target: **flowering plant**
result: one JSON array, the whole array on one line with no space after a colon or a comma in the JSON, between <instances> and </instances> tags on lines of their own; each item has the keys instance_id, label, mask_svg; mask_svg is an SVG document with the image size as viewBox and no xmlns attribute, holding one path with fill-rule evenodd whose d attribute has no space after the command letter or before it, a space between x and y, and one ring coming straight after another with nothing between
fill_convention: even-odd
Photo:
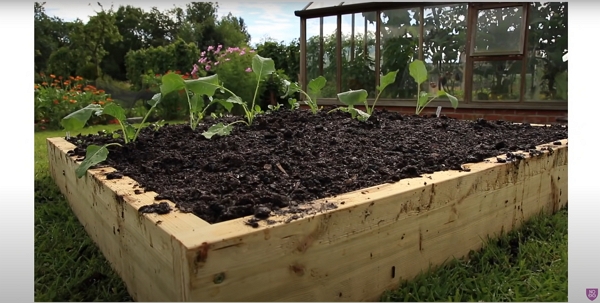
<instances>
[{"instance_id":1,"label":"flowering plant","mask_svg":"<svg viewBox=\"0 0 600 303\"><path fill-rule=\"evenodd\" d=\"M257 89L256 86L256 77L252 69L252 61L255 54L255 50L245 47L231 47L225 48L221 45L209 46L206 50L202 52L197 64L193 64L192 75L196 76L200 72L204 72L208 75L218 74L219 80L226 86L231 87L235 85L237 95L245 102L251 102L255 94L261 97L266 89L266 84L262 81Z\"/></svg>"},{"instance_id":2,"label":"flowering plant","mask_svg":"<svg viewBox=\"0 0 600 303\"><path fill-rule=\"evenodd\" d=\"M106 92L86 83L81 76L65 78L61 76L56 76L52 74L47 76L43 73L39 75L42 82L34 84L34 122L38 130L53 129L60 129L60 121L63 117L76 110L92 104L105 105L103 104L113 102L110 96ZM89 122L93 124L106 123L112 120L105 117L95 117Z\"/></svg>"}]
</instances>

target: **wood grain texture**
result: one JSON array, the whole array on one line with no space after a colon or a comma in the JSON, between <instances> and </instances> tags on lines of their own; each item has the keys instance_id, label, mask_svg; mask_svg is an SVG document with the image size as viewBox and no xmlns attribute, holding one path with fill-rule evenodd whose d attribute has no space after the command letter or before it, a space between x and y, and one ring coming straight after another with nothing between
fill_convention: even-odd
<instances>
[{"instance_id":1,"label":"wood grain texture","mask_svg":"<svg viewBox=\"0 0 600 303\"><path fill-rule=\"evenodd\" d=\"M244 218L211 225L193 215L174 212L167 215L137 215L139 207L153 203L156 193L134 194L134 180L128 178L108 180L103 176L113 168L92 169L81 179L76 179L74 171L78 163L65 153L75 147L61 138L50 138L48 148L52 177L68 200L75 214L117 272L124 280L132 296L138 301L354 301L377 300L383 291L395 287L402 280L411 278L454 257L459 258L481 247L485 239L512 230L540 211L552 213L568 203L568 147L566 138L550 152L514 163L479 163L466 165L470 172L447 171L374 187L314 202L310 206L316 214L298 220L253 228L244 224ZM337 210L324 210L325 202L337 204ZM287 216L271 218L285 222Z\"/></svg>"}]
</instances>

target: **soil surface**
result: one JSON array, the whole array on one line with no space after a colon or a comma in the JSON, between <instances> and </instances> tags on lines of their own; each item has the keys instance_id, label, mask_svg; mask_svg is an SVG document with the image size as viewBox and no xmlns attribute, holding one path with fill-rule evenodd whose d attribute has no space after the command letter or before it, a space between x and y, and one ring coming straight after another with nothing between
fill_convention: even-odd
<instances>
[{"instance_id":1,"label":"soil surface","mask_svg":"<svg viewBox=\"0 0 600 303\"><path fill-rule=\"evenodd\" d=\"M470 121L447 118L408 116L386 111L377 112L366 122L353 121L347 113L321 111L316 115L304 110L280 110L256 118L254 125L236 124L231 136L206 139L200 134L216 122L208 120L194 131L187 125L167 125L157 130L146 128L141 131L137 141L120 147L110 146L108 159L102 164L116 168L118 172L108 176L114 179L129 176L141 185L135 192L150 191L158 192L157 202L164 199L174 202L180 211L193 213L209 223L215 223L252 215L249 225L258 226L258 220L266 220L275 213L297 213L300 218L302 205L314 200L333 196L373 186L444 170L462 170L461 165L508 153L508 160L522 157L511 152L519 150L528 151L533 155L535 146L568 138L567 126L534 127L528 124L515 124L510 122L478 120ZM122 139L113 139L112 134L100 134L71 137L69 141L77 146L72 153L80 157L85 156L85 148L90 144L123 143ZM143 212L168 213L171 209L166 203L142 208ZM219 119L225 122L238 120L239 116Z\"/></svg>"}]
</instances>

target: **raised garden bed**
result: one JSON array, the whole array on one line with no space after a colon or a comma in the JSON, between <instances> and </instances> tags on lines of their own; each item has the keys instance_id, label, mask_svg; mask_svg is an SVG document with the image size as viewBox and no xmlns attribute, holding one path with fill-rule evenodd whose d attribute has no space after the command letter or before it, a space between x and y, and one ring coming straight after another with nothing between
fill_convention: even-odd
<instances>
[{"instance_id":1,"label":"raised garden bed","mask_svg":"<svg viewBox=\"0 0 600 303\"><path fill-rule=\"evenodd\" d=\"M51 174L85 228L123 279L133 297L139 301L331 301L376 300L382 292L449 258L460 257L481 246L486 237L510 230L540 211L554 212L567 203L567 126L542 127L483 120L473 121L405 116L394 113L378 113L365 122L350 119L348 114L281 110L257 118L253 125L236 127L231 136L206 139L200 134L210 126L201 125L194 132L186 125L167 125L158 130L144 129L136 142L117 148L111 147L106 166L92 169L79 180L74 171L88 144L102 144L115 141L112 136L100 135L48 139Z\"/></svg>"}]
</instances>

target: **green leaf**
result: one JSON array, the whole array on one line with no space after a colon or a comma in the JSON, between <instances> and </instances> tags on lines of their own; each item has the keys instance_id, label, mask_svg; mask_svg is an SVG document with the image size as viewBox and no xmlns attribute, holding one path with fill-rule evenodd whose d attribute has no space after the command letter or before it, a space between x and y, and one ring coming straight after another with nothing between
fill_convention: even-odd
<instances>
[{"instance_id":1,"label":"green leaf","mask_svg":"<svg viewBox=\"0 0 600 303\"><path fill-rule=\"evenodd\" d=\"M359 120L361 121L365 121L369 119L370 117L371 116L367 113L359 109L352 107L353 108L349 108L349 111L354 113L353 116L354 117L355 117L357 113L359 116Z\"/></svg>"},{"instance_id":2,"label":"green leaf","mask_svg":"<svg viewBox=\"0 0 600 303\"><path fill-rule=\"evenodd\" d=\"M447 94L445 94L451 103L452 107L455 109L457 109L458 105L458 99L455 97L451 95L446 93Z\"/></svg>"},{"instance_id":3,"label":"green leaf","mask_svg":"<svg viewBox=\"0 0 600 303\"><path fill-rule=\"evenodd\" d=\"M232 109L234 105L232 105L234 104L225 100L221 100L219 99L214 101L218 103L222 106L229 112L231 112Z\"/></svg>"},{"instance_id":4,"label":"green leaf","mask_svg":"<svg viewBox=\"0 0 600 303\"><path fill-rule=\"evenodd\" d=\"M128 139L133 139L137 131L135 127L128 123L126 123L125 126L125 135L126 135ZM140 126L141 128L141 125Z\"/></svg>"},{"instance_id":5,"label":"green leaf","mask_svg":"<svg viewBox=\"0 0 600 303\"><path fill-rule=\"evenodd\" d=\"M202 111L205 105L203 96L198 94L194 94L194 95L190 97L190 105L192 113L196 113Z\"/></svg>"},{"instance_id":6,"label":"green leaf","mask_svg":"<svg viewBox=\"0 0 600 303\"><path fill-rule=\"evenodd\" d=\"M252 62L252 69L254 73L258 76L259 80L260 80L276 71L275 66L274 60L267 58L261 57L261 56L257 54L253 57Z\"/></svg>"},{"instance_id":7,"label":"green leaf","mask_svg":"<svg viewBox=\"0 0 600 303\"><path fill-rule=\"evenodd\" d=\"M82 161L75 171L77 178L83 177L88 169L93 166L97 164L106 160L108 155L108 150L105 145L103 146L93 145L89 145L86 150L86 155L84 161Z\"/></svg>"},{"instance_id":8,"label":"green leaf","mask_svg":"<svg viewBox=\"0 0 600 303\"><path fill-rule=\"evenodd\" d=\"M64 117L60 122L63 127L66 131L75 131L83 128L93 113L100 112L102 111L102 107L97 104L91 104L74 112Z\"/></svg>"},{"instance_id":9,"label":"green leaf","mask_svg":"<svg viewBox=\"0 0 600 303\"><path fill-rule=\"evenodd\" d=\"M261 109L260 105L255 105L254 110L255 112L260 113L262 112L262 107Z\"/></svg>"},{"instance_id":10,"label":"green leaf","mask_svg":"<svg viewBox=\"0 0 600 303\"><path fill-rule=\"evenodd\" d=\"M429 96L427 92L423 92L422 90L418 99L418 104L420 107L424 106L428 103L429 99Z\"/></svg>"},{"instance_id":11,"label":"green leaf","mask_svg":"<svg viewBox=\"0 0 600 303\"><path fill-rule=\"evenodd\" d=\"M148 100L147 102L150 106L154 107L162 101L162 94L160 93L158 93L154 95L151 100Z\"/></svg>"},{"instance_id":12,"label":"green leaf","mask_svg":"<svg viewBox=\"0 0 600 303\"><path fill-rule=\"evenodd\" d=\"M368 95L367 91L363 89L359 89L361 90L351 90L346 92L340 93L337 94L338 97L340 101L341 102L346 105L349 106L359 105L364 103L367 99Z\"/></svg>"},{"instance_id":13,"label":"green leaf","mask_svg":"<svg viewBox=\"0 0 600 303\"><path fill-rule=\"evenodd\" d=\"M186 88L191 91L198 95L203 96L201 95L206 95L210 97L214 95L217 89L221 87L217 74L211 76L203 77L197 79L187 80L184 81Z\"/></svg>"},{"instance_id":14,"label":"green leaf","mask_svg":"<svg viewBox=\"0 0 600 303\"><path fill-rule=\"evenodd\" d=\"M293 94L299 91L300 89L299 85L295 82L291 82L287 80L284 81L284 82L287 87L285 95L282 96L282 98L284 98Z\"/></svg>"},{"instance_id":15,"label":"green leaf","mask_svg":"<svg viewBox=\"0 0 600 303\"><path fill-rule=\"evenodd\" d=\"M181 90L185 88L185 83L183 79L180 75L173 73L169 73L163 76L162 77L162 85L160 86L160 90L163 96L165 96L172 92Z\"/></svg>"},{"instance_id":16,"label":"green leaf","mask_svg":"<svg viewBox=\"0 0 600 303\"><path fill-rule=\"evenodd\" d=\"M210 140L212 137L216 135L221 136L226 136L230 134L233 129L233 125L224 125L223 123L220 123L213 125L206 131L201 134L205 137L205 138Z\"/></svg>"},{"instance_id":17,"label":"green leaf","mask_svg":"<svg viewBox=\"0 0 600 303\"><path fill-rule=\"evenodd\" d=\"M315 95L320 93L320 92L325 86L327 81L325 77L321 76L318 77L309 81L307 88L311 94Z\"/></svg>"},{"instance_id":18,"label":"green leaf","mask_svg":"<svg viewBox=\"0 0 600 303\"><path fill-rule=\"evenodd\" d=\"M102 113L113 117L120 121L122 124L126 119L125 110L120 106L116 104L114 102L108 104L103 108Z\"/></svg>"},{"instance_id":19,"label":"green leaf","mask_svg":"<svg viewBox=\"0 0 600 303\"><path fill-rule=\"evenodd\" d=\"M391 71L389 72L384 76L380 78L380 85L378 88L379 92L383 91L385 88L396 81L396 77L398 72L398 70L394 71Z\"/></svg>"},{"instance_id":20,"label":"green leaf","mask_svg":"<svg viewBox=\"0 0 600 303\"><path fill-rule=\"evenodd\" d=\"M225 101L230 103L243 105L245 104L241 98L237 96L231 96Z\"/></svg>"},{"instance_id":21,"label":"green leaf","mask_svg":"<svg viewBox=\"0 0 600 303\"><path fill-rule=\"evenodd\" d=\"M423 61L419 60L415 60L409 64L409 73L418 84L421 84L427 81L428 75L426 67Z\"/></svg>"}]
</instances>

